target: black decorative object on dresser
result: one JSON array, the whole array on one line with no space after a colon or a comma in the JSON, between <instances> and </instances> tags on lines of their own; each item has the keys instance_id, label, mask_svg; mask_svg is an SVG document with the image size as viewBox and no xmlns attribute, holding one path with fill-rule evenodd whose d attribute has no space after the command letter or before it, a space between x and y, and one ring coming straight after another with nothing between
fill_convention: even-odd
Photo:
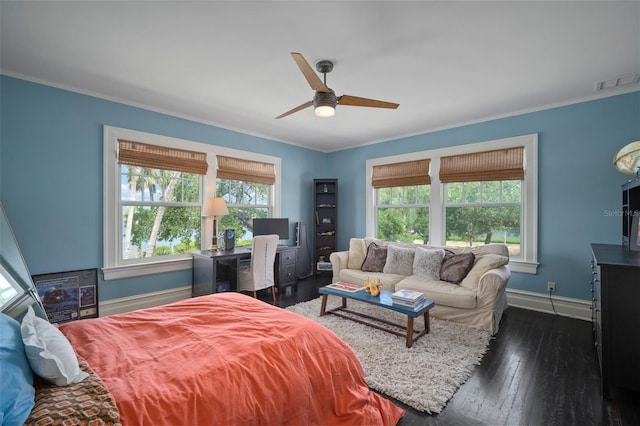
<instances>
[{"instance_id":1,"label":"black decorative object on dresser","mask_svg":"<svg viewBox=\"0 0 640 426\"><path fill-rule=\"evenodd\" d=\"M615 398L617 390L640 392L640 252L631 250L622 245L592 244L592 283L593 303L592 310L593 328L601 374L602 396L606 399Z\"/></svg>"},{"instance_id":2,"label":"black decorative object on dresser","mask_svg":"<svg viewBox=\"0 0 640 426\"><path fill-rule=\"evenodd\" d=\"M337 179L314 179L314 212L315 216L314 225L314 268L316 275L324 273L331 273L332 269L329 257L332 252L336 251L337 241L337 222L338 184Z\"/></svg>"}]
</instances>

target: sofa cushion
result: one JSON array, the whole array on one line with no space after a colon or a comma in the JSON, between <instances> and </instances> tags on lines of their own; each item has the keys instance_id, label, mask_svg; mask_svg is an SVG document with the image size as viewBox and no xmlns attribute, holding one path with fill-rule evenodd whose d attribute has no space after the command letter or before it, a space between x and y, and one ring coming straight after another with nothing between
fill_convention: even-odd
<instances>
[{"instance_id":1,"label":"sofa cushion","mask_svg":"<svg viewBox=\"0 0 640 426\"><path fill-rule=\"evenodd\" d=\"M341 281L364 286L364 284L367 279L374 280L379 279L382 283L382 290L394 291L397 283L406 277L402 275L370 272L366 272L356 269L341 269L338 279Z\"/></svg>"},{"instance_id":2,"label":"sofa cushion","mask_svg":"<svg viewBox=\"0 0 640 426\"><path fill-rule=\"evenodd\" d=\"M457 254L452 251L447 249L444 256L440 271L440 279L455 284L459 284L467 275L474 265L475 257L474 253L459 253Z\"/></svg>"},{"instance_id":3,"label":"sofa cushion","mask_svg":"<svg viewBox=\"0 0 640 426\"><path fill-rule=\"evenodd\" d=\"M360 269L365 272L382 272L384 267L386 263L387 253L387 246L380 246L374 242L371 242L367 250L367 255Z\"/></svg>"},{"instance_id":4,"label":"sofa cushion","mask_svg":"<svg viewBox=\"0 0 640 426\"><path fill-rule=\"evenodd\" d=\"M471 251L477 256L475 257L487 254L493 254L502 256L509 257L509 253L508 248L505 244L494 243L490 244L485 244L474 247Z\"/></svg>"},{"instance_id":5,"label":"sofa cushion","mask_svg":"<svg viewBox=\"0 0 640 426\"><path fill-rule=\"evenodd\" d=\"M406 276L412 275L413 271L413 265L415 253L415 248L401 247L393 245L388 245L387 260L383 270L384 273L391 274L405 275Z\"/></svg>"},{"instance_id":6,"label":"sofa cushion","mask_svg":"<svg viewBox=\"0 0 640 426\"><path fill-rule=\"evenodd\" d=\"M383 246L385 241L369 237L365 238L350 238L349 254L347 266L350 269L360 269L362 265L366 258L368 245L372 242L374 242L379 246Z\"/></svg>"},{"instance_id":7,"label":"sofa cushion","mask_svg":"<svg viewBox=\"0 0 640 426\"><path fill-rule=\"evenodd\" d=\"M460 286L473 290L477 290L479 281L483 274L492 269L507 265L509 261L508 257L496 254L489 253L487 254L477 255L473 266L465 278L460 282Z\"/></svg>"},{"instance_id":8,"label":"sofa cushion","mask_svg":"<svg viewBox=\"0 0 640 426\"><path fill-rule=\"evenodd\" d=\"M464 309L472 309L476 308L476 292L472 290L450 283L443 281L433 281L416 275L412 275L403 279L396 284L396 290L405 289L422 292L425 297L434 301L436 306L440 305Z\"/></svg>"},{"instance_id":9,"label":"sofa cushion","mask_svg":"<svg viewBox=\"0 0 640 426\"><path fill-rule=\"evenodd\" d=\"M503 256L509 257L509 253L508 248L505 244L495 243L489 244L482 244L475 246L471 247L467 246L448 246L444 247L434 246L428 246L428 248L444 248L445 250L449 250L457 254L462 253L468 253L470 252L477 256L488 254L495 254Z\"/></svg>"},{"instance_id":10,"label":"sofa cushion","mask_svg":"<svg viewBox=\"0 0 640 426\"><path fill-rule=\"evenodd\" d=\"M443 249L427 249L423 247L416 247L415 252L413 266L413 275L418 275L433 280L440 280L440 271L445 252Z\"/></svg>"},{"instance_id":11,"label":"sofa cushion","mask_svg":"<svg viewBox=\"0 0 640 426\"><path fill-rule=\"evenodd\" d=\"M351 238L349 245L349 252L348 263L347 265L349 269L360 269L360 268L366 257L366 249L364 239L358 238Z\"/></svg>"}]
</instances>

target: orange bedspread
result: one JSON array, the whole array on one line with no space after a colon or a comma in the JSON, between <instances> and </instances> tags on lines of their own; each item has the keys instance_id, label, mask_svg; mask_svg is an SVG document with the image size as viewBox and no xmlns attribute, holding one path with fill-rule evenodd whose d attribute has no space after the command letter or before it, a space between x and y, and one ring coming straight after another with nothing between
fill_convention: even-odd
<instances>
[{"instance_id":1,"label":"orange bedspread","mask_svg":"<svg viewBox=\"0 0 640 426\"><path fill-rule=\"evenodd\" d=\"M95 319L88 319L62 325L60 329L69 339L79 355L85 358L116 400L123 425L172 425L321 424L349 424L354 425L397 424L404 411L368 389L362 367L349 346L324 327L306 318L238 293L223 293L190 299L165 306Z\"/></svg>"}]
</instances>

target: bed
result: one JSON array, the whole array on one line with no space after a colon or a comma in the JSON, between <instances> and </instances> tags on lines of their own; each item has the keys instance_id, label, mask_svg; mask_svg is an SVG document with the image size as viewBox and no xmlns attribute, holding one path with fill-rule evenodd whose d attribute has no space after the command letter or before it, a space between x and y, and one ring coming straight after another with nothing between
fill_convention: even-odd
<instances>
[{"instance_id":1,"label":"bed","mask_svg":"<svg viewBox=\"0 0 640 426\"><path fill-rule=\"evenodd\" d=\"M361 365L348 345L323 326L296 314L238 293L222 293L185 300L164 306L64 324L59 327L75 350L83 368L97 384L88 386L99 395L85 398L87 407L94 400L93 414L103 412L101 422L128 425L170 425L322 424L396 424L405 412L368 388ZM48 391L36 385L36 405L27 423L35 424ZM62 392L66 387L43 385L51 391ZM107 397L99 388L103 384ZM82 383L67 386L72 389Z\"/></svg>"}]
</instances>

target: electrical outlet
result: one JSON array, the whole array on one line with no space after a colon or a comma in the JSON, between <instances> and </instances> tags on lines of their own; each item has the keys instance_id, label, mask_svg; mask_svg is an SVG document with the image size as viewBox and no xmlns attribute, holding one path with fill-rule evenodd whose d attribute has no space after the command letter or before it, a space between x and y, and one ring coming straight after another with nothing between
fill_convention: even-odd
<instances>
[{"instance_id":1,"label":"electrical outlet","mask_svg":"<svg viewBox=\"0 0 640 426\"><path fill-rule=\"evenodd\" d=\"M547 283L547 290L550 292L555 292L556 288L556 283L551 281Z\"/></svg>"}]
</instances>

